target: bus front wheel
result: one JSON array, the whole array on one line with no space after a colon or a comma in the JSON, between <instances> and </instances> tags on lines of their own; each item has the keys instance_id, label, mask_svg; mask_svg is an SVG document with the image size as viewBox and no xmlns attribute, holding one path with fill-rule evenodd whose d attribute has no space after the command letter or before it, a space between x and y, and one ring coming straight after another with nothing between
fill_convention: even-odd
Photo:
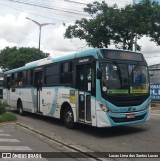
<instances>
[{"instance_id":1,"label":"bus front wheel","mask_svg":"<svg viewBox=\"0 0 160 161\"><path fill-rule=\"evenodd\" d=\"M21 101L19 101L18 104L18 111L21 116L24 115L23 106Z\"/></svg>"},{"instance_id":2,"label":"bus front wheel","mask_svg":"<svg viewBox=\"0 0 160 161\"><path fill-rule=\"evenodd\" d=\"M64 111L63 116L64 123L67 128L72 129L75 127L74 119L73 112L71 108L67 107Z\"/></svg>"}]
</instances>

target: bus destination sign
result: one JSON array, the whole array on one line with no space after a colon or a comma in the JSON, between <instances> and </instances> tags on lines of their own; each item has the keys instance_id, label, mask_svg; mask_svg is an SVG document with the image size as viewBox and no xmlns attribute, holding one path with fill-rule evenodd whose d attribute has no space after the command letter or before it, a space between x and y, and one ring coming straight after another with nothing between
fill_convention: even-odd
<instances>
[{"instance_id":1,"label":"bus destination sign","mask_svg":"<svg viewBox=\"0 0 160 161\"><path fill-rule=\"evenodd\" d=\"M142 54L130 52L124 51L117 51L113 50L115 51L109 50L102 50L102 54L104 58L111 59L127 60L142 61L143 61L143 57Z\"/></svg>"}]
</instances>

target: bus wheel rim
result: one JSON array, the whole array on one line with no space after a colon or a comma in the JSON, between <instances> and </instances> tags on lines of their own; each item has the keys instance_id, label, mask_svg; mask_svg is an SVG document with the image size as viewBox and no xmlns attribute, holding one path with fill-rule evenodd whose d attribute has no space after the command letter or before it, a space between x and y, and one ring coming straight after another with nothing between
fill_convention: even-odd
<instances>
[{"instance_id":1,"label":"bus wheel rim","mask_svg":"<svg viewBox=\"0 0 160 161\"><path fill-rule=\"evenodd\" d=\"M71 121L72 123L73 117L73 116L72 112L68 111L66 114L66 118L65 116L66 122L70 123Z\"/></svg>"}]
</instances>

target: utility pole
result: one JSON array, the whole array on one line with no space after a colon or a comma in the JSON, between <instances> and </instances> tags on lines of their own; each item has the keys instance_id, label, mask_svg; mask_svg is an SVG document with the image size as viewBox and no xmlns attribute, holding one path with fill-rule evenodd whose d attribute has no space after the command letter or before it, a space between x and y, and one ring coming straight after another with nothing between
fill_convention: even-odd
<instances>
[{"instance_id":1,"label":"utility pole","mask_svg":"<svg viewBox=\"0 0 160 161\"><path fill-rule=\"evenodd\" d=\"M133 5L135 5L135 0L133 0Z\"/></svg>"},{"instance_id":2,"label":"utility pole","mask_svg":"<svg viewBox=\"0 0 160 161\"><path fill-rule=\"evenodd\" d=\"M53 23L44 23L40 24L40 23L27 17L25 18L29 20L30 20L39 26L39 53L40 51L41 38L41 29L43 26L50 25L56 25Z\"/></svg>"}]
</instances>

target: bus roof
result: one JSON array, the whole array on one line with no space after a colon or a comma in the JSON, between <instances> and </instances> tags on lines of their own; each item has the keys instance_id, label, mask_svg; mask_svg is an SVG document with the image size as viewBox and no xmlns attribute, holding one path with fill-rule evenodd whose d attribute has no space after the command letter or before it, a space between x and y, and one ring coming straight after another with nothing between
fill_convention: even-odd
<instances>
[{"instance_id":1,"label":"bus roof","mask_svg":"<svg viewBox=\"0 0 160 161\"><path fill-rule=\"evenodd\" d=\"M93 57L97 58L96 52L101 50L97 48L93 49L91 49L77 53L72 54L68 55L55 58L48 57L46 58L35 61L28 63L24 66L10 70L5 72L5 74L8 74L20 71L25 70L39 66L52 63L55 62L59 62L67 60L71 60L71 59L83 57L88 56L95 56Z\"/></svg>"},{"instance_id":2,"label":"bus roof","mask_svg":"<svg viewBox=\"0 0 160 161\"><path fill-rule=\"evenodd\" d=\"M21 71L36 67L43 65L52 63L59 62L67 60L71 60L75 58L82 58L88 56L92 56L96 59L98 59L98 57L96 53L101 51L102 50L118 51L125 51L123 50L110 49L102 48L95 48L91 49L80 52L68 55L59 57L57 58L53 58L49 57L35 61L31 62L26 64L25 66L10 70L5 72L5 74L8 74ZM128 51L131 53L135 53L136 52Z\"/></svg>"}]
</instances>

